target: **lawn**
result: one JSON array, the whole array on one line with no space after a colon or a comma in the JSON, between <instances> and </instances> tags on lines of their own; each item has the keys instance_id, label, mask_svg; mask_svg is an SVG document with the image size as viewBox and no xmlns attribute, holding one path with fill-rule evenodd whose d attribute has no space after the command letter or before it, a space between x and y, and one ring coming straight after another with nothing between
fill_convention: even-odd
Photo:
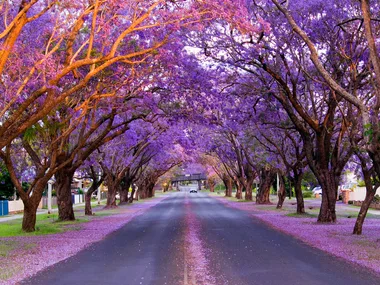
<instances>
[{"instance_id":1,"label":"lawn","mask_svg":"<svg viewBox=\"0 0 380 285\"><path fill-rule=\"evenodd\" d=\"M0 223L0 237L28 236L52 234L62 232L69 230L74 230L79 228L75 226L88 221L89 218L80 213L76 213L76 221L71 221L59 222L57 213L52 214L43 214L37 215L36 231L31 233L26 233L21 230L22 219L18 219Z\"/></svg>"}]
</instances>

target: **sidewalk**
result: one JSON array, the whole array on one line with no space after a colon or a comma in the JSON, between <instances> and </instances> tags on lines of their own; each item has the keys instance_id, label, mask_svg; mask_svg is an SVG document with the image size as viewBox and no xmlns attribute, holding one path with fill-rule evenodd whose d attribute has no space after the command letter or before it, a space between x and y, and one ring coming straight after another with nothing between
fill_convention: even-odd
<instances>
[{"instance_id":1,"label":"sidewalk","mask_svg":"<svg viewBox=\"0 0 380 285\"><path fill-rule=\"evenodd\" d=\"M19 213L21 214L12 214L5 216L0 216L0 223L23 218L23 213ZM49 210L45 209L38 209L37 211L37 215L43 214L47 214ZM79 204L74 204L73 207L74 209L83 206L85 206L85 203L77 203ZM53 210L52 208L52 213L58 212L58 208L54 208ZM92 205L93 207L96 203L97 206L97 202L93 202ZM104 201L106 200L101 200L101 202Z\"/></svg>"}]
</instances>

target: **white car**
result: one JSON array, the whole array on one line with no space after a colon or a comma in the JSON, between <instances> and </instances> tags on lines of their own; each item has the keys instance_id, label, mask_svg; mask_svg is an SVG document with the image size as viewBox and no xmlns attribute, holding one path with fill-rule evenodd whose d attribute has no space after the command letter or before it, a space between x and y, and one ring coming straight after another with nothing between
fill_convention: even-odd
<instances>
[{"instance_id":1,"label":"white car","mask_svg":"<svg viewBox=\"0 0 380 285\"><path fill-rule=\"evenodd\" d=\"M322 192L322 188L319 186L318 186L314 188L313 189L312 191L314 195L316 194L320 194L321 196Z\"/></svg>"}]
</instances>

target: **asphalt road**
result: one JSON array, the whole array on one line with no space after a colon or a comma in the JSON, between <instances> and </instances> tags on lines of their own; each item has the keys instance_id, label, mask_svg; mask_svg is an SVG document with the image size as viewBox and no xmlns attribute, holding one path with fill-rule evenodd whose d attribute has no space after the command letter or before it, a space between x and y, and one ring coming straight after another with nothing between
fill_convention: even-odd
<instances>
[{"instance_id":1,"label":"asphalt road","mask_svg":"<svg viewBox=\"0 0 380 285\"><path fill-rule=\"evenodd\" d=\"M183 284L184 263L183 258L185 208L183 206L183 193L175 193L142 215L136 217L121 229L111 234L104 240L96 243L72 257L42 271L34 277L23 281L21 284L43 285L42 284L56 285L92 284L90 285L123 284Z\"/></svg>"},{"instance_id":2,"label":"asphalt road","mask_svg":"<svg viewBox=\"0 0 380 285\"><path fill-rule=\"evenodd\" d=\"M203 193L174 193L168 198L149 210L144 214L135 218L120 230L110 235L104 240L93 245L87 249L66 260L46 269L30 279L24 280L23 284L150 284L154 285L167 284L184 284L185 279L184 251L186 216L186 211L192 211L201 226L200 237L206 248L206 255L209 265L209 273L215 277L216 285L227 284L239 285L252 284L295 285L300 284L313 285L321 284L352 285L380 284L379 277L362 268L333 257L274 230L242 211L230 208ZM185 196L187 196L191 206L185 208Z\"/></svg>"}]
</instances>

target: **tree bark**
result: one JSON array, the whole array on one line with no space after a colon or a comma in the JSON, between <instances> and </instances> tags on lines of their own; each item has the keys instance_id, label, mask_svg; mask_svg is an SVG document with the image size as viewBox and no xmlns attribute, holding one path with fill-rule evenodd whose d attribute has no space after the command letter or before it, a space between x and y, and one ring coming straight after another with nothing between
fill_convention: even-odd
<instances>
[{"instance_id":1,"label":"tree bark","mask_svg":"<svg viewBox=\"0 0 380 285\"><path fill-rule=\"evenodd\" d=\"M147 198L148 194L147 196L147 186L145 181L138 183L138 195L139 199L143 199Z\"/></svg>"},{"instance_id":2,"label":"tree bark","mask_svg":"<svg viewBox=\"0 0 380 285\"><path fill-rule=\"evenodd\" d=\"M275 178L275 174L277 174L270 168L266 168L268 169L263 168L261 172L260 179L260 185L257 194L256 199L256 203L259 204L271 204L269 197L270 193L270 189L272 185Z\"/></svg>"},{"instance_id":3,"label":"tree bark","mask_svg":"<svg viewBox=\"0 0 380 285\"><path fill-rule=\"evenodd\" d=\"M304 214L305 212L304 201L302 191L302 187L301 189L302 183L302 176L304 175L295 175L294 178L295 196L296 196L297 204L297 214Z\"/></svg>"},{"instance_id":4,"label":"tree bark","mask_svg":"<svg viewBox=\"0 0 380 285\"><path fill-rule=\"evenodd\" d=\"M279 189L277 190L278 198L278 202L276 208L278 209L282 209L283 204L286 197L286 192L284 176L279 174L278 176L279 178Z\"/></svg>"},{"instance_id":5,"label":"tree bark","mask_svg":"<svg viewBox=\"0 0 380 285\"><path fill-rule=\"evenodd\" d=\"M363 202L362 203L356 222L354 227L353 234L360 235L362 234L362 229L364 221L370 205L375 195L376 191L367 191L366 194L366 196Z\"/></svg>"},{"instance_id":6,"label":"tree bark","mask_svg":"<svg viewBox=\"0 0 380 285\"><path fill-rule=\"evenodd\" d=\"M227 197L232 197L232 190L233 182L231 178L227 175L223 175L223 182L225 186L226 190L225 195Z\"/></svg>"},{"instance_id":7,"label":"tree bark","mask_svg":"<svg viewBox=\"0 0 380 285\"><path fill-rule=\"evenodd\" d=\"M115 208L117 207L116 202L116 194L120 187L120 182L112 173L108 171L105 178L107 185L108 189L107 194L107 200L105 208Z\"/></svg>"},{"instance_id":8,"label":"tree bark","mask_svg":"<svg viewBox=\"0 0 380 285\"><path fill-rule=\"evenodd\" d=\"M90 193L89 192L88 190L85 194L85 215L89 215L89 216L93 215L91 204L92 194L94 192Z\"/></svg>"},{"instance_id":9,"label":"tree bark","mask_svg":"<svg viewBox=\"0 0 380 285\"><path fill-rule=\"evenodd\" d=\"M39 204L35 205L34 203L24 203L24 209L22 225L22 230L25 232L34 232L35 230L36 220L36 216L38 205Z\"/></svg>"},{"instance_id":10,"label":"tree bark","mask_svg":"<svg viewBox=\"0 0 380 285\"><path fill-rule=\"evenodd\" d=\"M63 168L55 173L56 182L57 200L59 216L59 221L68 221L75 220L75 217L73 207L71 189L71 183L73 178L74 172L68 170L68 168Z\"/></svg>"},{"instance_id":11,"label":"tree bark","mask_svg":"<svg viewBox=\"0 0 380 285\"><path fill-rule=\"evenodd\" d=\"M154 185L155 187L155 182L150 182L148 185L148 192L147 190L148 194L148 198L151 198L155 196Z\"/></svg>"},{"instance_id":12,"label":"tree bark","mask_svg":"<svg viewBox=\"0 0 380 285\"><path fill-rule=\"evenodd\" d=\"M119 205L122 205L128 203L129 199L129 187L128 189L124 188L124 186L120 188L120 198Z\"/></svg>"},{"instance_id":13,"label":"tree bark","mask_svg":"<svg viewBox=\"0 0 380 285\"><path fill-rule=\"evenodd\" d=\"M367 167L365 160L361 158L363 177L364 175L364 180L366 188L366 196L361 206L356 222L354 227L353 234L360 235L362 234L362 229L364 221L370 205L373 200L374 197L378 188L379 187L373 187L371 178L371 174L368 168Z\"/></svg>"},{"instance_id":14,"label":"tree bark","mask_svg":"<svg viewBox=\"0 0 380 285\"><path fill-rule=\"evenodd\" d=\"M322 172L323 178L319 182L322 188L322 201L320 210L318 218L318 222L323 223L327 223L336 222L336 209L335 211L337 192L337 185L336 180L334 176L330 171L326 170Z\"/></svg>"},{"instance_id":15,"label":"tree bark","mask_svg":"<svg viewBox=\"0 0 380 285\"><path fill-rule=\"evenodd\" d=\"M92 195L99 187L102 183L104 180L104 174L98 181L98 179L95 172L93 176L92 175L93 182L89 189L88 190L85 194L85 215L93 215L91 204ZM99 192L100 190L100 189L98 190Z\"/></svg>"},{"instance_id":16,"label":"tree bark","mask_svg":"<svg viewBox=\"0 0 380 285\"><path fill-rule=\"evenodd\" d=\"M237 181L236 185L236 189L237 189L235 197L238 199L242 199L243 198L242 195L242 188L243 188L239 181Z\"/></svg>"},{"instance_id":17,"label":"tree bark","mask_svg":"<svg viewBox=\"0 0 380 285\"><path fill-rule=\"evenodd\" d=\"M214 179L212 178L211 178L207 180L208 184L208 185L210 189L210 192L214 192L215 190L215 184L216 184Z\"/></svg>"},{"instance_id":18,"label":"tree bark","mask_svg":"<svg viewBox=\"0 0 380 285\"><path fill-rule=\"evenodd\" d=\"M127 177L125 177L122 182L122 184L120 188L120 200L119 205L127 204L129 201L129 189L131 185L131 180Z\"/></svg>"},{"instance_id":19,"label":"tree bark","mask_svg":"<svg viewBox=\"0 0 380 285\"><path fill-rule=\"evenodd\" d=\"M253 201L252 188L253 184L253 180L249 179L250 180L247 180L244 187L245 189L245 200L248 201Z\"/></svg>"}]
</instances>

